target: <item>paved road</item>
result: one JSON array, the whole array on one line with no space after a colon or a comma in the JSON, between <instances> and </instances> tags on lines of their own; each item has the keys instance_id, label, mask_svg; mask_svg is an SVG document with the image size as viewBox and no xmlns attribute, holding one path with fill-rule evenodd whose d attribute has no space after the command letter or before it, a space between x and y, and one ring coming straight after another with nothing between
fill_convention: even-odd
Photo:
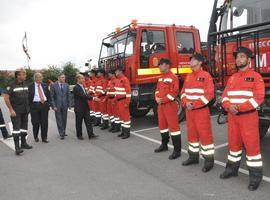
<instances>
[{"instance_id":1,"label":"paved road","mask_svg":"<svg viewBox=\"0 0 270 200\"><path fill-rule=\"evenodd\" d=\"M182 167L181 163L187 156L185 149L187 149L186 134L186 122L181 123L184 150L181 158L171 162L167 158L172 151L156 154L152 152L157 146L160 138L158 129L153 121L153 116L149 115L140 119L133 119L132 135L130 139L123 141L114 134L95 128L95 132L100 135L99 139L78 141L75 135L74 113L69 111L67 137L64 141L60 140L57 134L54 115L51 111L49 121L49 144L35 143L31 133L28 139L35 149L26 151L22 157L15 157L12 149L6 145L9 141L0 142L0 199L7 200L23 199L32 200L79 200L90 199L96 200L117 199L141 200L188 199L200 199L205 200L220 199L252 199L265 200L270 198L270 160L268 152L270 151L270 133L262 142L264 161L265 180L257 192L249 192L247 188L248 178L246 174L246 167L244 161L239 177L224 181L217 178L223 170L223 165L226 160L226 125L222 126L215 125L216 117L212 118L215 133L216 155L216 164L213 170L206 174L201 172L203 159L198 166ZM9 122L7 112L4 107L5 119ZM0 98L1 109L4 103Z\"/></svg>"}]
</instances>

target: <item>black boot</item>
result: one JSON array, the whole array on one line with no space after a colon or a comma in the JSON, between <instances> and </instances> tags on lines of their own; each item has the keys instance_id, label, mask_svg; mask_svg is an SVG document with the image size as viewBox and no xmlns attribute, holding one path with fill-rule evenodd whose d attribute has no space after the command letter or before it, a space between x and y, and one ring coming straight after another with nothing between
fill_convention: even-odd
<instances>
[{"instance_id":1,"label":"black boot","mask_svg":"<svg viewBox=\"0 0 270 200\"><path fill-rule=\"evenodd\" d=\"M123 137L124 135L124 129L125 128L121 127L121 133L117 136L119 137Z\"/></svg>"},{"instance_id":2,"label":"black boot","mask_svg":"<svg viewBox=\"0 0 270 200\"><path fill-rule=\"evenodd\" d=\"M121 124L119 123L114 123L114 130L113 128L112 133L115 133L120 131L121 129Z\"/></svg>"},{"instance_id":3,"label":"black boot","mask_svg":"<svg viewBox=\"0 0 270 200\"><path fill-rule=\"evenodd\" d=\"M111 122L110 129L109 127L108 131L111 132L115 129L115 123L113 122Z\"/></svg>"},{"instance_id":4,"label":"black boot","mask_svg":"<svg viewBox=\"0 0 270 200\"><path fill-rule=\"evenodd\" d=\"M249 182L248 189L249 191L253 191L257 190L257 189L259 186L262 180L263 174L263 172L262 168L253 168L249 167Z\"/></svg>"},{"instance_id":5,"label":"black boot","mask_svg":"<svg viewBox=\"0 0 270 200\"><path fill-rule=\"evenodd\" d=\"M227 178L238 176L238 172L240 164L240 162L235 162L235 163L228 161L228 163L227 163L225 171L221 174L220 173L220 178L223 179L229 179Z\"/></svg>"},{"instance_id":6,"label":"black boot","mask_svg":"<svg viewBox=\"0 0 270 200\"><path fill-rule=\"evenodd\" d=\"M104 130L109 128L109 121L107 120L103 120L103 124L102 125L101 130Z\"/></svg>"},{"instance_id":7,"label":"black boot","mask_svg":"<svg viewBox=\"0 0 270 200\"><path fill-rule=\"evenodd\" d=\"M122 139L126 139L130 137L130 128L127 128L123 127L121 128L125 131L123 131L124 135L123 135Z\"/></svg>"},{"instance_id":8,"label":"black boot","mask_svg":"<svg viewBox=\"0 0 270 200\"><path fill-rule=\"evenodd\" d=\"M181 164L184 166L186 166L194 164L198 164L199 162L199 153L196 153L189 151L188 150L189 158Z\"/></svg>"},{"instance_id":9,"label":"black boot","mask_svg":"<svg viewBox=\"0 0 270 200\"><path fill-rule=\"evenodd\" d=\"M23 153L23 151L20 147L19 142L19 136L17 135L13 135L14 142L15 146L15 155L21 155L19 154Z\"/></svg>"},{"instance_id":10,"label":"black boot","mask_svg":"<svg viewBox=\"0 0 270 200\"><path fill-rule=\"evenodd\" d=\"M161 152L166 151L168 150L169 136L169 132L164 132L166 133L161 133L161 144L158 148L153 151L156 153L157 153Z\"/></svg>"},{"instance_id":11,"label":"black boot","mask_svg":"<svg viewBox=\"0 0 270 200\"><path fill-rule=\"evenodd\" d=\"M94 126L99 126L101 123L101 117L96 117L95 119Z\"/></svg>"},{"instance_id":12,"label":"black boot","mask_svg":"<svg viewBox=\"0 0 270 200\"><path fill-rule=\"evenodd\" d=\"M32 146L28 145L26 141L26 135L28 134L22 134L21 137L21 148L24 149L32 149Z\"/></svg>"},{"instance_id":13,"label":"black boot","mask_svg":"<svg viewBox=\"0 0 270 200\"><path fill-rule=\"evenodd\" d=\"M179 134L180 135L171 136L173 145L174 147L173 153L169 156L169 159L172 160L176 159L181 156L181 135Z\"/></svg>"},{"instance_id":14,"label":"black boot","mask_svg":"<svg viewBox=\"0 0 270 200\"><path fill-rule=\"evenodd\" d=\"M205 156L205 160L204 165L202 169L202 172L206 172L205 173L211 170L214 166L214 158L212 155L211 157L207 157L207 159Z\"/></svg>"}]
</instances>

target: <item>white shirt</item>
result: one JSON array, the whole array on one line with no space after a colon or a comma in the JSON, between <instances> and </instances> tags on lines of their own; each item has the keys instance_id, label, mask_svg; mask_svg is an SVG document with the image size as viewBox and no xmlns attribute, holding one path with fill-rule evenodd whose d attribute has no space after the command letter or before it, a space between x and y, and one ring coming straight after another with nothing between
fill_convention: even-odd
<instances>
[{"instance_id":1,"label":"white shirt","mask_svg":"<svg viewBox=\"0 0 270 200\"><path fill-rule=\"evenodd\" d=\"M85 89L83 85L79 84L83 90L85 94L86 94L86 93Z\"/></svg>"},{"instance_id":2,"label":"white shirt","mask_svg":"<svg viewBox=\"0 0 270 200\"><path fill-rule=\"evenodd\" d=\"M33 102L41 102L38 91L38 83L35 82L35 93L34 97ZM47 101L47 99L45 95L43 90L42 85L40 85L41 89L44 99L44 101Z\"/></svg>"}]
</instances>

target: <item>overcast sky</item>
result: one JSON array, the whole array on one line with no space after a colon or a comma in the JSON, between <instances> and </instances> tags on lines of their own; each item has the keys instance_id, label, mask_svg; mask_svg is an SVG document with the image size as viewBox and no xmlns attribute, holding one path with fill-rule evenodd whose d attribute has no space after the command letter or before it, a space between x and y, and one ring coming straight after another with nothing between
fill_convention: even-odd
<instances>
[{"instance_id":1,"label":"overcast sky","mask_svg":"<svg viewBox=\"0 0 270 200\"><path fill-rule=\"evenodd\" d=\"M27 32L28 40L29 52L32 59L30 64L32 68L43 68L49 65L60 65L64 62L71 61L75 63L79 66L83 66L87 59L92 58L93 64L97 63L101 40L109 33L113 32L116 27L127 25L132 19L136 19L141 23L158 23L184 25L193 25L200 29L202 40L206 40L209 22L212 8L213 0L169 0L165 1L149 0L138 0L134 1L122 0L0 0L0 69L16 68L27 64L25 55L22 50L22 39L25 31Z\"/></svg>"}]
</instances>

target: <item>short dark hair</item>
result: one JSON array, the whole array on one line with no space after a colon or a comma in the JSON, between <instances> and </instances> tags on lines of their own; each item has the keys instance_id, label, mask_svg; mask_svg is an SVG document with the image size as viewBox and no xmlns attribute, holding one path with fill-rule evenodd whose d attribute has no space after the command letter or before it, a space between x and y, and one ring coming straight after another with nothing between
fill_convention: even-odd
<instances>
[{"instance_id":1,"label":"short dark hair","mask_svg":"<svg viewBox=\"0 0 270 200\"><path fill-rule=\"evenodd\" d=\"M166 64L167 65L171 65L171 61L169 59L165 58L161 58L159 62L159 65Z\"/></svg>"}]
</instances>

